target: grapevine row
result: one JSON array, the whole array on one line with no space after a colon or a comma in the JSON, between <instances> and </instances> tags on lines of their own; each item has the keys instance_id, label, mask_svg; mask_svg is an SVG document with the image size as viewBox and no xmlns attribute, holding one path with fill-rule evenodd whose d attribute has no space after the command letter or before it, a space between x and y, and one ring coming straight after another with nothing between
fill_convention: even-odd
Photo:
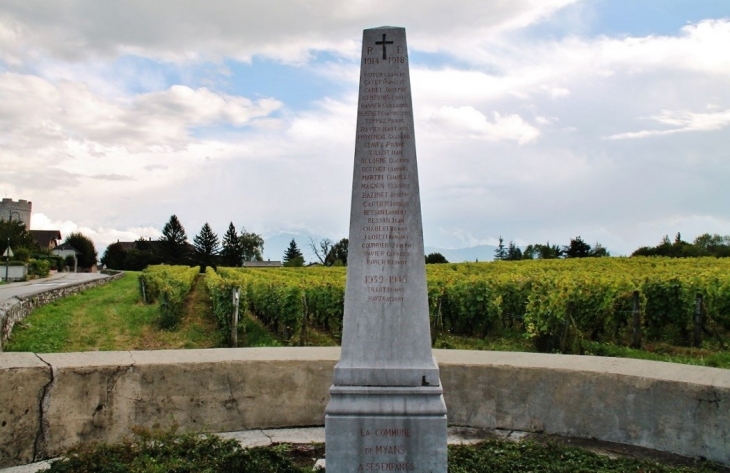
<instances>
[{"instance_id":1,"label":"grapevine row","mask_svg":"<svg viewBox=\"0 0 730 473\"><path fill-rule=\"evenodd\" d=\"M730 331L730 260L710 258L677 259L661 258L601 258L596 259L556 260L431 265L427 267L428 293L431 319L435 330L470 336L483 336L496 333L508 326L523 331L542 351L554 351L568 328L573 338L629 344L636 291L643 338L651 340L663 339L678 344L689 344L698 295L702 298L705 331L719 336ZM288 268L271 270L220 268L218 277L227 288L240 287L242 308L248 308L265 324L284 339L295 342L304 325L314 325L338 335L341 331L344 305L345 268ZM220 299L230 302L230 291ZM221 321L229 315L222 314Z\"/></svg>"},{"instance_id":2,"label":"grapevine row","mask_svg":"<svg viewBox=\"0 0 730 473\"><path fill-rule=\"evenodd\" d=\"M159 323L160 327L165 329L172 328L178 325L182 318L185 298L192 288L200 269L196 267L161 265L154 265L146 268L139 276L140 284L140 295L146 303L158 302L160 312Z\"/></svg>"}]
</instances>

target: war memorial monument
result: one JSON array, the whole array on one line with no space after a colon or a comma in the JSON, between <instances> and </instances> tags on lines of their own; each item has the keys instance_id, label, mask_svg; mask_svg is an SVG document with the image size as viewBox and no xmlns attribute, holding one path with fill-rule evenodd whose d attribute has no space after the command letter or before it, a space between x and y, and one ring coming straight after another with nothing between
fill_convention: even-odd
<instances>
[{"instance_id":1,"label":"war memorial monument","mask_svg":"<svg viewBox=\"0 0 730 473\"><path fill-rule=\"evenodd\" d=\"M447 419L438 366L432 355L425 269L423 235L407 47L405 28L381 27L364 30L363 37L349 239L349 248L341 358L336 366L325 418L327 470L336 473L371 471L447 472Z\"/></svg>"}]
</instances>

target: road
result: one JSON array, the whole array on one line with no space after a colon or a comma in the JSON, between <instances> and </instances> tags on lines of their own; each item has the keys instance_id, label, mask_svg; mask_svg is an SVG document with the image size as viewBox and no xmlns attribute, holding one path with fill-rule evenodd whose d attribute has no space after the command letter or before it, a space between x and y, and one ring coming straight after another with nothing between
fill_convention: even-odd
<instances>
[{"instance_id":1,"label":"road","mask_svg":"<svg viewBox=\"0 0 730 473\"><path fill-rule=\"evenodd\" d=\"M0 285L0 303L17 296L25 296L48 290L83 282L106 278L110 276L100 273L58 273L46 278L22 282L18 282Z\"/></svg>"}]
</instances>

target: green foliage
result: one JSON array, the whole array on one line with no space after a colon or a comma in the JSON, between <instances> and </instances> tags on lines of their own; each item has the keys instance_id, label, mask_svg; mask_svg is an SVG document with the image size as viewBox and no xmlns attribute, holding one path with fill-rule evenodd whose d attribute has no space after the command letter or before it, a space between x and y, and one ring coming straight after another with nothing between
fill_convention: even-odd
<instances>
[{"instance_id":1,"label":"green foliage","mask_svg":"<svg viewBox=\"0 0 730 473\"><path fill-rule=\"evenodd\" d=\"M303 256L296 243L293 238L284 254L283 258L284 266L303 266L304 260Z\"/></svg>"},{"instance_id":2,"label":"green foliage","mask_svg":"<svg viewBox=\"0 0 730 473\"><path fill-rule=\"evenodd\" d=\"M570 240L570 244L564 248L564 254L566 258L582 258L587 257L591 255L591 246L587 243L579 236L578 236Z\"/></svg>"},{"instance_id":3,"label":"green foliage","mask_svg":"<svg viewBox=\"0 0 730 473\"><path fill-rule=\"evenodd\" d=\"M77 255L78 265L79 268L89 268L93 266L97 263L97 253L93 241L79 232L73 232L65 239L64 243L68 244L80 253Z\"/></svg>"},{"instance_id":4,"label":"green foliage","mask_svg":"<svg viewBox=\"0 0 730 473\"><path fill-rule=\"evenodd\" d=\"M425 263L428 264L443 264L448 263L448 260L440 253L429 253L425 258Z\"/></svg>"},{"instance_id":5,"label":"green foliage","mask_svg":"<svg viewBox=\"0 0 730 473\"><path fill-rule=\"evenodd\" d=\"M41 278L47 277L49 274L50 264L47 260L43 260L31 259L28 266L28 271L29 275Z\"/></svg>"},{"instance_id":6,"label":"green foliage","mask_svg":"<svg viewBox=\"0 0 730 473\"><path fill-rule=\"evenodd\" d=\"M243 257L243 261L263 261L263 257L264 239L259 235L252 232L248 232L243 228L239 237Z\"/></svg>"},{"instance_id":7,"label":"green foliage","mask_svg":"<svg viewBox=\"0 0 730 473\"><path fill-rule=\"evenodd\" d=\"M512 241L510 241L508 248L506 257L504 259L511 261L515 261L523 259L523 255L521 249Z\"/></svg>"},{"instance_id":8,"label":"green foliage","mask_svg":"<svg viewBox=\"0 0 730 473\"><path fill-rule=\"evenodd\" d=\"M494 260L497 261L506 259L507 255L507 251L505 248L503 239L500 235L499 238L498 245L494 252Z\"/></svg>"},{"instance_id":9,"label":"green foliage","mask_svg":"<svg viewBox=\"0 0 730 473\"><path fill-rule=\"evenodd\" d=\"M240 267L243 261L243 247L234 225L231 221L227 230L222 240L221 263L223 266L232 267Z\"/></svg>"},{"instance_id":10,"label":"green foliage","mask_svg":"<svg viewBox=\"0 0 730 473\"><path fill-rule=\"evenodd\" d=\"M348 257L349 241L347 238L343 238L332 246L326 254L324 264L327 266L347 266Z\"/></svg>"},{"instance_id":11,"label":"green foliage","mask_svg":"<svg viewBox=\"0 0 730 473\"><path fill-rule=\"evenodd\" d=\"M638 290L642 338L646 341L664 341L677 345L689 345L696 296L701 293L704 303L704 327L708 333L724 339L730 330L730 261L711 258L681 260L662 258L573 258L529 261L428 265L427 270L429 309L435 332L464 336L494 336L507 329L520 331L540 351L580 352L588 341L628 346L631 342L633 293ZM314 326L338 335L341 329L344 306L345 268L286 269L282 270L241 269L221 271L222 278L240 277L239 287L246 288L249 308L263 323L287 340L295 338L301 324Z\"/></svg>"},{"instance_id":12,"label":"green foliage","mask_svg":"<svg viewBox=\"0 0 730 473\"><path fill-rule=\"evenodd\" d=\"M77 446L59 460L52 463L49 473L69 473L86 472L107 473L144 473L195 472L207 473L224 472L251 473L301 473L305 470L297 466L283 448L257 448L243 449L235 439L224 440L214 435L176 434L172 431L148 431L136 428L135 437L113 445L103 444L90 444Z\"/></svg>"},{"instance_id":13,"label":"green foliage","mask_svg":"<svg viewBox=\"0 0 730 473\"><path fill-rule=\"evenodd\" d=\"M108 246L100 260L107 268L114 269L124 269L127 252L121 243L117 242Z\"/></svg>"},{"instance_id":14,"label":"green foliage","mask_svg":"<svg viewBox=\"0 0 730 473\"><path fill-rule=\"evenodd\" d=\"M180 264L185 264L189 253L188 249L187 236L185 230L176 215L172 215L163 228L163 236L159 239L162 244L162 254L164 262L171 265Z\"/></svg>"},{"instance_id":15,"label":"green foliage","mask_svg":"<svg viewBox=\"0 0 730 473\"><path fill-rule=\"evenodd\" d=\"M30 256L31 253L39 251L37 244L29 232L24 223L18 220L7 221L5 220L0 220L0 255L4 252L8 245L17 256L19 250L25 250L19 254Z\"/></svg>"},{"instance_id":16,"label":"green foliage","mask_svg":"<svg viewBox=\"0 0 730 473\"><path fill-rule=\"evenodd\" d=\"M218 237L212 230L208 223L206 222L201 229L199 234L194 237L193 248L194 246L194 256L195 260L204 273L208 266L216 267L217 256L220 250L220 247Z\"/></svg>"},{"instance_id":17,"label":"green foliage","mask_svg":"<svg viewBox=\"0 0 730 473\"><path fill-rule=\"evenodd\" d=\"M94 472L99 473L142 473L195 472L206 473L229 472L252 473L298 473L311 472L314 458L321 456L322 445L315 446L320 452L314 453L311 448L305 449L308 453L304 459L299 458L298 449L284 443L266 447L243 448L235 439L224 440L214 435L176 434L174 428L164 431L135 428L133 436L116 444L92 443L77 446L59 459L52 462L48 473ZM522 472L571 473L577 472L608 473L640 472L647 473L709 473L723 471L722 467L698 460L687 466L670 466L649 460L603 455L579 448L560 445L554 442L543 444L528 440L519 442L494 439L471 445L449 445L448 450L448 473L503 473Z\"/></svg>"},{"instance_id":18,"label":"green foliage","mask_svg":"<svg viewBox=\"0 0 730 473\"><path fill-rule=\"evenodd\" d=\"M707 233L701 235L696 238L693 243L689 243L681 239L681 234L677 233L673 242L671 242L667 234L657 246L653 247L642 247L633 252L631 256L663 256L676 258L709 256L720 257L730 257L730 236L722 236L717 234L711 235Z\"/></svg>"},{"instance_id":19,"label":"green foliage","mask_svg":"<svg viewBox=\"0 0 730 473\"><path fill-rule=\"evenodd\" d=\"M199 267L159 265L149 267L142 272L139 277L144 284L144 291L140 283L140 296L145 297L147 303L159 302L159 326L164 329L172 329L178 326L182 318L185 298L192 288L196 278L200 271Z\"/></svg>"},{"instance_id":20,"label":"green foliage","mask_svg":"<svg viewBox=\"0 0 730 473\"><path fill-rule=\"evenodd\" d=\"M457 445L449 446L448 473L497 473L528 472L563 473L587 472L596 473L608 473L641 472L645 473L696 472L707 472L722 471L719 467L715 467L710 464L699 462L693 467L676 467L666 466L655 462L630 458L618 458L598 454L578 448L562 446L554 443L541 444L531 441L513 442L501 440L492 440L473 445Z\"/></svg>"}]
</instances>

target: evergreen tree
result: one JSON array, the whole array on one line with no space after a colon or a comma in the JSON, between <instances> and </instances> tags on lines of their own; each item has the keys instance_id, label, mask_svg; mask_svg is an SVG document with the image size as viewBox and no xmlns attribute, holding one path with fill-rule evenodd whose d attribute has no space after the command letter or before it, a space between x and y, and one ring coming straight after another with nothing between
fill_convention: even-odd
<instances>
[{"instance_id":1,"label":"evergreen tree","mask_svg":"<svg viewBox=\"0 0 730 473\"><path fill-rule=\"evenodd\" d=\"M290 267L303 266L304 260L303 256L296 243L294 239L292 239L289 246L285 252L283 257L284 265Z\"/></svg>"},{"instance_id":2,"label":"evergreen tree","mask_svg":"<svg viewBox=\"0 0 730 473\"><path fill-rule=\"evenodd\" d=\"M89 268L93 266L97 263L97 253L93 241L79 232L73 232L64 241L80 253L77 257L78 265L79 268Z\"/></svg>"},{"instance_id":3,"label":"evergreen tree","mask_svg":"<svg viewBox=\"0 0 730 473\"><path fill-rule=\"evenodd\" d=\"M247 232L243 227L239 239L242 249L243 261L263 261L263 255L264 241L261 236L252 232Z\"/></svg>"},{"instance_id":4,"label":"evergreen tree","mask_svg":"<svg viewBox=\"0 0 730 473\"><path fill-rule=\"evenodd\" d=\"M222 241L221 262L222 266L233 267L238 267L242 265L243 257L243 248L235 228L234 224L230 221L228 229L224 236Z\"/></svg>"},{"instance_id":5,"label":"evergreen tree","mask_svg":"<svg viewBox=\"0 0 730 473\"><path fill-rule=\"evenodd\" d=\"M505 260L507 256L507 249L506 251L504 244L503 239L500 235L498 245L494 252L494 260Z\"/></svg>"},{"instance_id":6,"label":"evergreen tree","mask_svg":"<svg viewBox=\"0 0 730 473\"><path fill-rule=\"evenodd\" d=\"M521 260L523 256L521 249L512 241L510 241L508 248L506 257L504 259L512 261Z\"/></svg>"},{"instance_id":7,"label":"evergreen tree","mask_svg":"<svg viewBox=\"0 0 730 473\"><path fill-rule=\"evenodd\" d=\"M163 258L165 263L172 264L185 264L188 254L188 249L187 236L185 230L176 215L172 215L169 221L165 225L162 232L163 236L159 239L163 246Z\"/></svg>"},{"instance_id":8,"label":"evergreen tree","mask_svg":"<svg viewBox=\"0 0 730 473\"><path fill-rule=\"evenodd\" d=\"M193 243L195 254L195 258L196 262L200 267L201 272L205 272L208 266L216 267L216 261L219 250L219 242L218 237L212 230L208 223L206 222L201 229L199 234L194 237Z\"/></svg>"}]
</instances>

